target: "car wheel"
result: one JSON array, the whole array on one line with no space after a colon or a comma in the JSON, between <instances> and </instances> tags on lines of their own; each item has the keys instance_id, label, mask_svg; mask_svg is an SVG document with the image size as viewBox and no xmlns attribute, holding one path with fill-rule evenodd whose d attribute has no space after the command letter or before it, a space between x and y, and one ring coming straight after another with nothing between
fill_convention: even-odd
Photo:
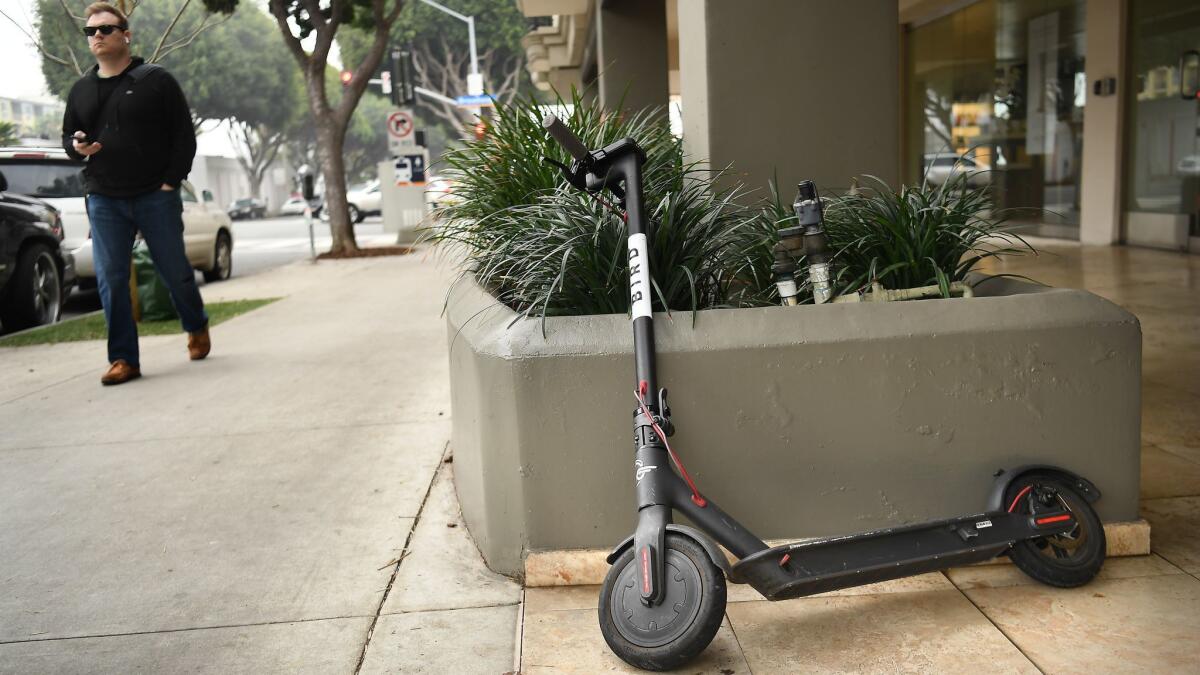
<instances>
[{"instance_id":1,"label":"car wheel","mask_svg":"<svg viewBox=\"0 0 1200 675\"><path fill-rule=\"evenodd\" d=\"M211 270L203 272L205 280L209 282L223 281L231 277L232 269L232 244L230 236L225 232L221 232L218 236L215 246L214 259L214 264Z\"/></svg>"},{"instance_id":2,"label":"car wheel","mask_svg":"<svg viewBox=\"0 0 1200 675\"><path fill-rule=\"evenodd\" d=\"M63 295L61 276L56 261L49 246L40 243L31 245L22 251L0 307L0 318L6 330L17 330L57 322L61 315Z\"/></svg>"},{"instance_id":3,"label":"car wheel","mask_svg":"<svg viewBox=\"0 0 1200 675\"><path fill-rule=\"evenodd\" d=\"M353 204L349 204L348 207L350 223L355 224L362 222L364 217L358 208Z\"/></svg>"}]
</instances>

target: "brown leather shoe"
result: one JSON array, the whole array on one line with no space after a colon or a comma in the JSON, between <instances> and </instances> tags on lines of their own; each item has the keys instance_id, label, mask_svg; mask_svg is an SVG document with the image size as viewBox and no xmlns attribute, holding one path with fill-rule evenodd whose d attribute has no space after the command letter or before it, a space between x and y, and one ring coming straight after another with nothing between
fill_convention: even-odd
<instances>
[{"instance_id":1,"label":"brown leather shoe","mask_svg":"<svg viewBox=\"0 0 1200 675\"><path fill-rule=\"evenodd\" d=\"M200 360L205 358L209 353L211 349L211 341L209 335L208 328L206 327L200 331L188 334L188 351L190 360Z\"/></svg>"},{"instance_id":2,"label":"brown leather shoe","mask_svg":"<svg viewBox=\"0 0 1200 675\"><path fill-rule=\"evenodd\" d=\"M101 382L104 386L121 384L140 377L140 368L131 365L124 360L118 359L111 364L109 370L101 377Z\"/></svg>"}]
</instances>

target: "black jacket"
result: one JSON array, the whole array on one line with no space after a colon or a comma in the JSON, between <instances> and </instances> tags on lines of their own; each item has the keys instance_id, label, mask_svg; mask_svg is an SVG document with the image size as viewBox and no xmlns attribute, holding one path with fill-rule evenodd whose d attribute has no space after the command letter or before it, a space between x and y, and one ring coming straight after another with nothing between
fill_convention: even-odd
<instances>
[{"instance_id":1,"label":"black jacket","mask_svg":"<svg viewBox=\"0 0 1200 675\"><path fill-rule=\"evenodd\" d=\"M72 158L83 159L73 148L72 137L76 129L86 132L91 140L101 143L103 148L86 160L85 174L88 192L116 197L131 197L158 189L165 183L177 187L190 171L196 150L196 142L188 105L178 82L163 68L155 68L134 82L128 71L144 62L142 58L136 58L118 78L109 99L100 106L101 79L97 75L98 65L92 68L74 84L68 96L63 121L63 147Z\"/></svg>"}]
</instances>

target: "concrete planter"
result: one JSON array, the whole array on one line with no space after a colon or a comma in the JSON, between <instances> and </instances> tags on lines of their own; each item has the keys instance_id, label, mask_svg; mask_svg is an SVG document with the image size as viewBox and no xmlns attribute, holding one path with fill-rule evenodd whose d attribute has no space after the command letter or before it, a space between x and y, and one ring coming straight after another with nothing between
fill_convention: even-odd
<instances>
[{"instance_id":1,"label":"concrete planter","mask_svg":"<svg viewBox=\"0 0 1200 675\"><path fill-rule=\"evenodd\" d=\"M704 493L764 539L811 537L890 526L982 510L995 470L1027 463L1053 463L1088 476L1104 494L1097 508L1105 521L1132 521L1138 517L1141 331L1136 317L1092 293L992 279L978 287L979 298L705 311L693 322L689 313L656 316L660 385L668 387L678 433L670 440ZM513 321L516 315L468 279L453 288L448 308L456 483L463 515L490 567L517 576L528 551L611 547L631 532L635 520L632 471L633 360L630 323L623 315L551 318L546 321Z\"/></svg>"}]
</instances>

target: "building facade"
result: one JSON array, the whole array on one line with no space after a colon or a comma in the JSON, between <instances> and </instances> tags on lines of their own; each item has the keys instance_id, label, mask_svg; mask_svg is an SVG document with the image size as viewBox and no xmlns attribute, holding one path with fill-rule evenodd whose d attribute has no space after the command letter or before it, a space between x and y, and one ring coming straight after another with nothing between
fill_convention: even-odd
<instances>
[{"instance_id":1,"label":"building facade","mask_svg":"<svg viewBox=\"0 0 1200 675\"><path fill-rule=\"evenodd\" d=\"M31 139L55 140L59 139L62 119L65 106L60 102L49 102L0 97L0 122L7 122L14 125L19 137Z\"/></svg>"},{"instance_id":2,"label":"building facade","mask_svg":"<svg viewBox=\"0 0 1200 675\"><path fill-rule=\"evenodd\" d=\"M524 40L535 86L566 92L571 85L589 89L604 107L676 106L681 112L685 151L716 166L732 165L746 184L764 187L773 175L784 186L807 177L832 190L847 185L851 176L870 173L893 183L943 180L952 171L978 172L971 181L990 186L996 206L1023 230L1100 245L1125 244L1200 252L1200 3L1180 0L880 0L849 3L834 0L516 0L527 17L544 17Z\"/></svg>"}]
</instances>

